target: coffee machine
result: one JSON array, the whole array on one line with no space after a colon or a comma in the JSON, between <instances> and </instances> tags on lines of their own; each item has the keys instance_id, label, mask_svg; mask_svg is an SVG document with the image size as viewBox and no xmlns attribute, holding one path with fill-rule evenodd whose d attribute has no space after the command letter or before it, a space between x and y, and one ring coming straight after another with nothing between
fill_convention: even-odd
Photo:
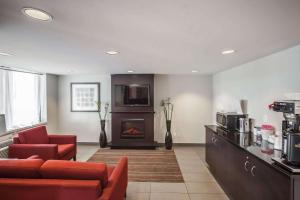
<instances>
[{"instance_id":1,"label":"coffee machine","mask_svg":"<svg viewBox=\"0 0 300 200\"><path fill-rule=\"evenodd\" d=\"M277 101L270 105L270 109L277 112L282 112L285 120L282 121L282 159L284 159L288 164L295 165L300 165L300 101Z\"/></svg>"}]
</instances>

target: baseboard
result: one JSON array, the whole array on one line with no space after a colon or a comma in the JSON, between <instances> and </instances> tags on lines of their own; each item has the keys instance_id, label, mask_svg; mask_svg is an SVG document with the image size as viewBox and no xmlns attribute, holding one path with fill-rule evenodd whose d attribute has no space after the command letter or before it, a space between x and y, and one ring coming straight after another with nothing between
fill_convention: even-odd
<instances>
[{"instance_id":1,"label":"baseboard","mask_svg":"<svg viewBox=\"0 0 300 200\"><path fill-rule=\"evenodd\" d=\"M77 142L78 145L99 145L99 142Z\"/></svg>"},{"instance_id":2,"label":"baseboard","mask_svg":"<svg viewBox=\"0 0 300 200\"><path fill-rule=\"evenodd\" d=\"M203 143L173 143L173 146L179 146L194 147L203 147L206 145ZM162 147L166 145L163 143L159 143L159 147L160 146Z\"/></svg>"}]
</instances>

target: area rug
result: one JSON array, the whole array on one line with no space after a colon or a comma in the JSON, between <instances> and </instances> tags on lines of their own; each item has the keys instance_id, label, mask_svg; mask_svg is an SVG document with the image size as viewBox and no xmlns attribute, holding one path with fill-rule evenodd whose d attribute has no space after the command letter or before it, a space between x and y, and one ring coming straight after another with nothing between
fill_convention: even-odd
<instances>
[{"instance_id":1,"label":"area rug","mask_svg":"<svg viewBox=\"0 0 300 200\"><path fill-rule=\"evenodd\" d=\"M110 165L115 165L118 161L120 157L124 156L128 156L129 181L142 182L168 182L179 183L184 182L177 160L174 151L170 150L123 150L103 149L99 149L87 162L104 162Z\"/></svg>"}]
</instances>

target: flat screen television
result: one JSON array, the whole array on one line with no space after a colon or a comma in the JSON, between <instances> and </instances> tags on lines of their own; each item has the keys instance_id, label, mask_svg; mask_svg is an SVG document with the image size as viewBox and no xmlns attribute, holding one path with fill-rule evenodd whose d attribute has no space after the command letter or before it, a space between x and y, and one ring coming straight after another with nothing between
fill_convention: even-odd
<instances>
[{"instance_id":1,"label":"flat screen television","mask_svg":"<svg viewBox=\"0 0 300 200\"><path fill-rule=\"evenodd\" d=\"M118 106L150 106L150 87L149 85L131 84L129 85L115 85L115 105Z\"/></svg>"}]
</instances>

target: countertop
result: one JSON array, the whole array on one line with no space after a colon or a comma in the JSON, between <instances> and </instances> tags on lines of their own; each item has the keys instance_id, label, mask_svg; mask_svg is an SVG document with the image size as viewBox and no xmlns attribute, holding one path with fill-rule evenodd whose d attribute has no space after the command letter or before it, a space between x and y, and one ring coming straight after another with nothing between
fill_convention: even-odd
<instances>
[{"instance_id":1,"label":"countertop","mask_svg":"<svg viewBox=\"0 0 300 200\"><path fill-rule=\"evenodd\" d=\"M280 159L281 157L281 151L273 149L271 144L266 141L262 141L262 144L258 144L253 142L251 139L251 133L242 133L235 131L226 131L216 125L206 125L205 127L210 129L215 133L237 147L247 152L253 156L264 162L266 164L281 171L282 172L289 174L291 174L291 172L281 167L276 163L272 160L272 158L276 158Z\"/></svg>"}]
</instances>

